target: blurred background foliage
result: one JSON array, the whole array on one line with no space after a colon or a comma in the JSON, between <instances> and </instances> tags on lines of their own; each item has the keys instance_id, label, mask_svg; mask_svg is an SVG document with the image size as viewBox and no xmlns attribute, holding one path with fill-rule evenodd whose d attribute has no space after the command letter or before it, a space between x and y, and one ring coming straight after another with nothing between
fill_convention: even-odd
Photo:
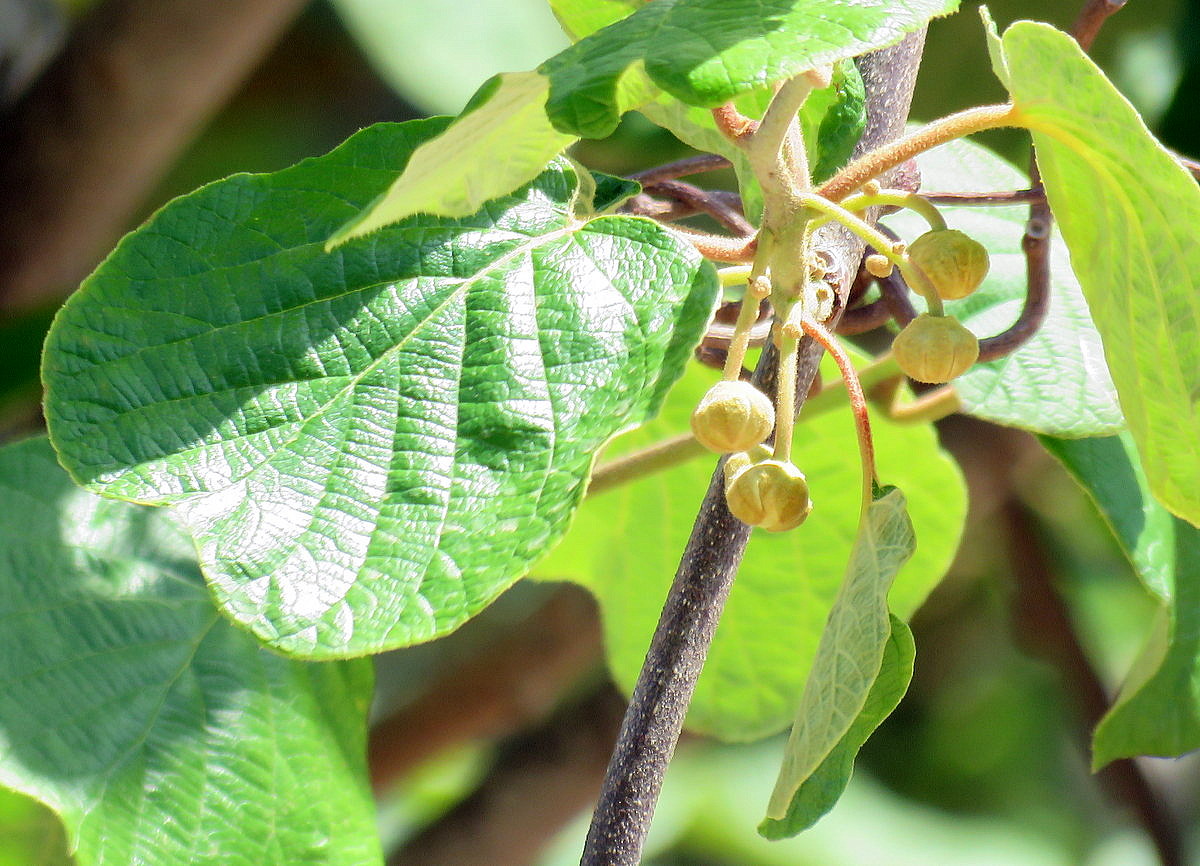
<instances>
[{"instance_id":1,"label":"blurred background foliage","mask_svg":"<svg viewBox=\"0 0 1200 866\"><path fill-rule=\"evenodd\" d=\"M846 797L816 828L787 843L766 843L754 833L778 765L780 740L736 747L685 738L667 781L645 862L658 866L949 864L968 866L1137 866L1161 861L1119 788L1088 772L1086 694L1021 594L1021 571L1041 567L1066 602L1065 614L1111 695L1145 635L1153 609L1090 503L1063 472L1028 439L955 418L940 428L944 443L962 461L972 487L972 513L965 541L952 571L913 621L919 655L914 683L899 709L867 744ZM370 122L455 112L491 72L532 67L566 43L542 0L338 0L311 3L159 182L138 215L143 218L171 197L233 172L274 170L325 151ZM575 674L541 695L515 688L516 712L460 742L437 743L397 772L380 772L380 830L401 863L575 863L615 717L595 652L589 645ZM1194 0L1134 0L1107 23L1093 54L1169 146L1200 155L1200 5ZM414 718L460 673L540 624L537 610L557 592L553 586L522 584L476 621L446 639L380 658L378 718ZM961 14L932 24L913 109L917 120L1004 97L990 71L975 2L965 2ZM0 314L0 439L11 439L38 429L37 351L53 305L30 312ZM0 866L69 863L59 823L44 808L0 790ZM633 114L608 141L580 143L576 156L593 167L619 174L684 156L687 148ZM2 49L9 57L68 39L89 0L51 4L1 0ZM1153 807L1196 848L1197 762L1190 758L1138 762L1161 800ZM1068 27L1079 4L997 0L988 5L1000 25L1025 16ZM501 846L481 858L438 841L438 825ZM461 693L452 711L468 721L494 711L495 696ZM994 133L984 141L1023 166L1028 145L1017 133ZM373 759L396 749L395 735L379 735ZM581 747L590 724L599 732ZM717 174L698 182L729 183Z\"/></svg>"}]
</instances>

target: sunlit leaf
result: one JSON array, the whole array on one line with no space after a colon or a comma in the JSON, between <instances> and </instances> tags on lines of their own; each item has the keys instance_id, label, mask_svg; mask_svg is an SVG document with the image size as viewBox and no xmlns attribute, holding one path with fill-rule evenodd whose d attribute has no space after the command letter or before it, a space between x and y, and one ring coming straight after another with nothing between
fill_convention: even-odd
<instances>
[{"instance_id":1,"label":"sunlit leaf","mask_svg":"<svg viewBox=\"0 0 1200 866\"><path fill-rule=\"evenodd\" d=\"M265 650L216 611L196 565L192 544L159 510L104 500L74 486L58 465L47 440L37 438L0 450L0 624L0 782L46 803L64 819L78 863L242 866L382 863L365 766L365 720L372 689L372 666L364 661L315 664L290 661Z\"/></svg>"},{"instance_id":2,"label":"sunlit leaf","mask_svg":"<svg viewBox=\"0 0 1200 866\"><path fill-rule=\"evenodd\" d=\"M553 81L547 111L557 127L584 137L602 137L612 132L627 104L620 93L630 69L640 66L655 85L685 103L702 107L717 106L755 88L798 75L804 71L895 43L933 17L955 11L958 0L904 0L878 5L852 0L771 0L757 4L753 14L732 14L727 0L656 0L616 23L585 38L545 63L540 69Z\"/></svg>"},{"instance_id":3,"label":"sunlit leaf","mask_svg":"<svg viewBox=\"0 0 1200 866\"><path fill-rule=\"evenodd\" d=\"M1000 71L1024 122L1031 128L1047 195L1071 252L1071 260L1099 331L1124 414L1155 497L1175 514L1200 526L1200 314L1200 246L1195 241L1196 225L1200 224L1200 186L1152 136L1137 113L1070 36L1040 23L1021 21L1008 28L1001 39L1004 65Z\"/></svg>"},{"instance_id":4,"label":"sunlit leaf","mask_svg":"<svg viewBox=\"0 0 1200 866\"><path fill-rule=\"evenodd\" d=\"M581 218L597 185L560 161L529 186L462 220L419 217L324 254L323 239L402 167L414 147L445 126L441 120L372 126L330 154L274 174L232 177L176 201L123 243L62 309L49 338L44 367L49 428L65 465L79 481L108 496L176 507L176 515L196 538L206 575L226 612L280 650L319 657L355 655L433 638L463 623L518 578L564 531L584 487L594 454L611 436L653 416L705 326L718 287L715 272L695 251L650 220L628 217Z\"/></svg>"},{"instance_id":5,"label":"sunlit leaf","mask_svg":"<svg viewBox=\"0 0 1200 866\"><path fill-rule=\"evenodd\" d=\"M463 120L414 156L411 178L399 177L391 191L341 228L331 243L336 244L417 213L462 216L538 175L548 158L577 137L601 138L613 133L622 114L656 100L662 91L690 106L711 107L815 68L897 42L932 18L955 10L959 0L901 0L885 4L865 4L859 0L772 0L756 5L753 14L732 15L727 0L658 0L617 21L621 8L609 6L568 25L568 32L581 32L608 19L615 23L591 33L541 65L535 73L512 73L486 85L473 99ZM442 168L449 194L429 185L423 173L429 164ZM561 20L579 13L576 6L563 4L556 10ZM494 142L495 147L477 147L476 141Z\"/></svg>"}]
</instances>

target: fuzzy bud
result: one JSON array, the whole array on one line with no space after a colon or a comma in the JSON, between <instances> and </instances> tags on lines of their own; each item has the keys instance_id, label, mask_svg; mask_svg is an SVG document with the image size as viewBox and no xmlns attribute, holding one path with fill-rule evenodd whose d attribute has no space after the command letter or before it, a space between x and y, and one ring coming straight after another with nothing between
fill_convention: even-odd
<instances>
[{"instance_id":1,"label":"fuzzy bud","mask_svg":"<svg viewBox=\"0 0 1200 866\"><path fill-rule=\"evenodd\" d=\"M989 257L985 247L961 231L950 229L928 231L914 241L907 250L910 261L926 274L941 298L948 300L961 299L972 293L983 281L989 271Z\"/></svg>"},{"instance_id":2,"label":"fuzzy bud","mask_svg":"<svg viewBox=\"0 0 1200 866\"><path fill-rule=\"evenodd\" d=\"M945 383L959 376L972 366L979 357L978 338L953 317L920 314L893 340L892 351L897 363L906 375L917 381L936 384Z\"/></svg>"},{"instance_id":3,"label":"fuzzy bud","mask_svg":"<svg viewBox=\"0 0 1200 866\"><path fill-rule=\"evenodd\" d=\"M691 415L691 427L698 441L708 449L717 453L747 451L762 442L774 427L774 409L770 399L747 381L721 381L712 386Z\"/></svg>"},{"instance_id":4,"label":"fuzzy bud","mask_svg":"<svg viewBox=\"0 0 1200 866\"><path fill-rule=\"evenodd\" d=\"M728 506L732 514L744 523L774 532L786 531L797 526L805 520L812 508L807 482L802 472L792 462L764 459L744 467L730 479L727 472L726 497Z\"/></svg>"}]
</instances>

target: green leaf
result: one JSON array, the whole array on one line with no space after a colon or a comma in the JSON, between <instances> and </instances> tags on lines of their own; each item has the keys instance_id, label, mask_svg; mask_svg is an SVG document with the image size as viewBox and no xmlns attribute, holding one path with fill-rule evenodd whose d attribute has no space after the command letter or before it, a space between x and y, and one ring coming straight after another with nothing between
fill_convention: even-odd
<instances>
[{"instance_id":1,"label":"green leaf","mask_svg":"<svg viewBox=\"0 0 1200 866\"><path fill-rule=\"evenodd\" d=\"M61 822L45 805L14 791L0 788L0 838L5 842L0 848L0 866L69 866L73 861L67 850L67 839Z\"/></svg>"},{"instance_id":2,"label":"green leaf","mask_svg":"<svg viewBox=\"0 0 1200 866\"><path fill-rule=\"evenodd\" d=\"M433 140L418 147L407 162L407 168L381 196L330 234L328 249L416 214L429 213L460 218L478 212L484 203L512 191L540 173L576 137L557 132L549 122L542 107L549 89L548 79L536 72L504 73L487 81L458 119Z\"/></svg>"},{"instance_id":3,"label":"green leaf","mask_svg":"<svg viewBox=\"0 0 1200 866\"><path fill-rule=\"evenodd\" d=\"M789 533L754 532L733 587L689 709L688 729L736 742L757 739L781 731L792 721L824 626L845 572L860 513L861 480L851 414L846 407L800 421L793 456L806 474L816 505L803 526ZM621 688L631 691L715 462L708 455L588 498L561 545L535 569L539 578L572 580L589 588L600 601L608 664ZM911 615L950 566L966 514L965 488L957 467L939 448L930 425L898 425L877 417L873 424L881 476L904 486L921 543L911 565L900 573L890 595L891 608L903 618ZM628 453L688 430L688 416L716 375L696 365L673 390L658 419L615 440L604 459ZM823 371L827 378L838 374L830 362Z\"/></svg>"},{"instance_id":4,"label":"green leaf","mask_svg":"<svg viewBox=\"0 0 1200 866\"><path fill-rule=\"evenodd\" d=\"M1015 353L998 360L976 365L954 382L966 412L989 421L1058 436L1074 437L1116 433L1124 426L1114 386L1104 362L1102 346L1077 280L1069 267L1067 248L1056 232L1051 242L1051 303L1041 329ZM982 287L965 300L946 302L947 309L980 338L1001 333L1018 318L1025 299L1026 261L1020 245L1028 215L1027 207L1001 207L939 207L951 227L965 231L988 248L992 265ZM1028 186L1027 176L982 146L959 140L918 156L923 191L958 192L1018 189ZM887 217L886 223L910 241L928 229L928 224L910 211Z\"/></svg>"},{"instance_id":5,"label":"green leaf","mask_svg":"<svg viewBox=\"0 0 1200 866\"><path fill-rule=\"evenodd\" d=\"M628 217L575 218L579 180L569 163L557 163L533 184L462 221L420 217L324 254L322 240L403 165L411 149L445 126L441 120L372 126L332 153L274 174L235 176L177 200L122 244L63 308L48 339L43 371L51 436L73 477L106 496L176 506L176 515L196 538L203 567L221 607L269 643L289 653L328 657L362 654L429 639L456 627L491 602L563 533L582 492L594 454L611 436L653 416L705 326L718 289L715 271L689 246L650 220Z\"/></svg>"},{"instance_id":6,"label":"green leaf","mask_svg":"<svg viewBox=\"0 0 1200 866\"><path fill-rule=\"evenodd\" d=\"M893 616L890 620L891 633L885 646L879 674L868 693L865 704L853 723L830 753L800 785L793 795L783 819L765 818L759 826L760 835L774 840L792 837L812 826L835 805L849 783L858 751L883 720L889 716L903 697L912 678L915 647L909 627Z\"/></svg>"},{"instance_id":7,"label":"green leaf","mask_svg":"<svg viewBox=\"0 0 1200 866\"><path fill-rule=\"evenodd\" d=\"M767 819L786 820L794 798L804 784L841 743L866 707L867 699L881 672L884 654L893 630L886 596L895 576L916 550L916 541L903 494L894 486L873 491L871 504L865 509L846 570L846 576L821 637L785 751L783 764L767 809Z\"/></svg>"},{"instance_id":8,"label":"green leaf","mask_svg":"<svg viewBox=\"0 0 1200 866\"><path fill-rule=\"evenodd\" d=\"M382 863L365 766L365 721L372 688L372 668L365 660L316 665L290 661L267 651L216 612L196 566L191 543L160 511L100 499L74 486L57 464L47 440L35 438L0 450L0 547L0 676L5 696L0 703L0 782L42 801L63 817L79 864L233 865Z\"/></svg>"},{"instance_id":9,"label":"green leaf","mask_svg":"<svg viewBox=\"0 0 1200 866\"><path fill-rule=\"evenodd\" d=\"M627 17L637 10L647 0L549 0L549 5L565 33L572 42L576 42L596 31Z\"/></svg>"},{"instance_id":10,"label":"green leaf","mask_svg":"<svg viewBox=\"0 0 1200 866\"><path fill-rule=\"evenodd\" d=\"M746 13L731 15L727 0L657 0L589 35L540 66L536 72L505 74L484 85L458 123L415 155L411 167L383 198L343 226L329 243L333 246L419 212L461 217L536 176L550 158L578 137L603 138L613 132L622 114L660 99L661 90L689 105L712 107L808 70L896 42L934 16L956 10L958 0L910 0L880 5L865 5L859 0L771 0ZM578 7L561 4L556 10L570 32L581 32L621 14L620 4L582 15Z\"/></svg>"},{"instance_id":11,"label":"green leaf","mask_svg":"<svg viewBox=\"0 0 1200 866\"><path fill-rule=\"evenodd\" d=\"M622 93L630 69L641 67L656 86L689 105L715 107L744 93L812 69L892 44L933 17L955 11L958 0L911 0L875 5L849 0L766 0L739 14L724 0L658 0L643 6L633 14L585 38L544 63L539 69L552 80L547 112L558 129L584 137L604 137L612 132L624 110L632 107Z\"/></svg>"},{"instance_id":12,"label":"green leaf","mask_svg":"<svg viewBox=\"0 0 1200 866\"><path fill-rule=\"evenodd\" d=\"M395 91L425 114L456 114L479 85L499 70L528 69L567 44L546 4L528 0L470 0L469 15L460 0L333 0L333 5L371 65Z\"/></svg>"},{"instance_id":13,"label":"green leaf","mask_svg":"<svg viewBox=\"0 0 1200 866\"><path fill-rule=\"evenodd\" d=\"M1137 113L1069 36L1043 24L1017 21L1005 33L1002 40L1008 87L1022 119L1032 130L1047 195L1071 252L1072 262L1098 328L1122 408L1154 494L1172 513L1200 526L1200 360L1200 247L1195 242L1195 226L1200 223L1200 186L1152 136Z\"/></svg>"},{"instance_id":14,"label":"green leaf","mask_svg":"<svg viewBox=\"0 0 1200 866\"><path fill-rule=\"evenodd\" d=\"M813 181L818 184L828 179L849 162L866 124L866 96L865 85L854 63L847 59L835 64L833 77L829 87L812 92L799 113L806 143Z\"/></svg>"},{"instance_id":15,"label":"green leaf","mask_svg":"<svg viewBox=\"0 0 1200 866\"><path fill-rule=\"evenodd\" d=\"M1098 769L1112 760L1137 755L1177 756L1200 747L1200 530L1166 511L1152 496L1130 434L1115 437L1075 440L1041 439L1045 447L1060 460L1094 500L1143 583L1163 603L1155 625L1116 702L1099 724L1093 738L1093 766Z\"/></svg>"}]
</instances>

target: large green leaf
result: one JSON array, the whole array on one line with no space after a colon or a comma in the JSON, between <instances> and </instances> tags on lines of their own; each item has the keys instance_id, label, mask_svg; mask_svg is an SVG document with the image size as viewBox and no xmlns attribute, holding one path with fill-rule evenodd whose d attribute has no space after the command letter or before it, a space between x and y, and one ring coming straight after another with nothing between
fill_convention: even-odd
<instances>
[{"instance_id":1,"label":"large green leaf","mask_svg":"<svg viewBox=\"0 0 1200 866\"><path fill-rule=\"evenodd\" d=\"M932 18L956 10L958 0L902 0L885 4L864 3L859 0L765 0L742 12L723 0L654 0L627 17L587 37L550 59L540 69L552 80L547 112L557 128L584 137L604 137L614 130L622 112L630 107L621 91L631 68L641 67L656 86L689 105L713 108L746 92L824 65L894 43Z\"/></svg>"},{"instance_id":2,"label":"large green leaf","mask_svg":"<svg viewBox=\"0 0 1200 866\"><path fill-rule=\"evenodd\" d=\"M430 213L462 218L480 210L485 202L509 192L537 176L553 158L576 139L552 127L542 107L549 90L549 80L537 72L502 73L487 81L450 128L431 142L417 147L403 172L385 193L331 234L328 245L334 247L415 214Z\"/></svg>"},{"instance_id":3,"label":"large green leaf","mask_svg":"<svg viewBox=\"0 0 1200 866\"><path fill-rule=\"evenodd\" d=\"M807 475L816 507L803 526L789 533L753 533L689 708L688 728L737 742L759 738L783 730L793 719L823 629L845 572L860 513L861 478L851 416L846 408L802 420L797 427L794 459ZM535 570L539 577L569 579L587 586L600 600L608 663L621 688L632 689L714 464L706 456L588 498L562 544ZM891 608L900 616L909 617L945 573L956 550L966 512L965 488L956 465L939 450L935 433L928 425L901 426L879 418L873 424L882 477L904 487L920 544L911 564L900 573L890 593ZM688 429L688 416L714 377L709 371L696 367L675 387L658 419L618 439L604 457L627 453ZM837 376L836 368L827 363L825 376Z\"/></svg>"},{"instance_id":4,"label":"large green leaf","mask_svg":"<svg viewBox=\"0 0 1200 866\"><path fill-rule=\"evenodd\" d=\"M873 490L871 503L864 510L844 579L819 643L784 754L783 764L767 808L767 819L783 822L789 817L795 796L847 737L858 718L878 714L874 707L864 716L868 697L881 673L886 648L892 638L893 622L888 609L888 591L899 570L913 556L916 541L903 494L895 487Z\"/></svg>"},{"instance_id":5,"label":"large green leaf","mask_svg":"<svg viewBox=\"0 0 1200 866\"><path fill-rule=\"evenodd\" d=\"M0 709L0 782L47 803L64 819L80 864L153 864L157 866L381 863L365 769L365 719L373 682L370 664L364 661L312 664L286 660L259 647L252 637L233 627L213 606L186 537L158 510L103 500L74 486L57 464L47 440L34 439L0 450L0 627L0 677L5 687Z\"/></svg>"},{"instance_id":6,"label":"large green leaf","mask_svg":"<svg viewBox=\"0 0 1200 866\"><path fill-rule=\"evenodd\" d=\"M909 627L893 616L890 620L890 635L885 645L878 675L870 688L862 709L836 745L812 772L798 785L787 806L786 814L780 818L766 818L760 822L759 832L768 839L789 838L809 828L835 805L849 783L858 751L883 720L889 716L903 697L912 678L915 647Z\"/></svg>"},{"instance_id":7,"label":"large green leaf","mask_svg":"<svg viewBox=\"0 0 1200 866\"><path fill-rule=\"evenodd\" d=\"M653 415L705 326L717 291L715 271L688 246L649 220L627 217L576 218L591 207L592 179L561 162L520 191L465 219L416 218L325 255L322 240L402 168L413 148L446 125L439 120L372 126L330 154L274 174L233 177L175 201L121 245L64 307L49 336L44 365L50 435L75 479L108 496L176 507L176 514L197 540L204 570L222 607L265 640L289 653L329 657L367 653L431 638L464 622L515 580L562 533L581 494L595 451L613 435Z\"/></svg>"},{"instance_id":8,"label":"large green leaf","mask_svg":"<svg viewBox=\"0 0 1200 866\"><path fill-rule=\"evenodd\" d=\"M1032 130L1047 195L1071 252L1071 259L1100 334L1125 417L1138 448L1153 493L1171 512L1200 526L1200 317L1200 246L1196 242L1196 227L1200 222L1200 186L1152 136L1137 113L1070 37L1048 26L1032 22L1016 22L1003 35L1000 75L1007 85L1023 120Z\"/></svg>"},{"instance_id":9,"label":"large green leaf","mask_svg":"<svg viewBox=\"0 0 1200 866\"><path fill-rule=\"evenodd\" d=\"M1093 763L1097 768L1115 759L1137 755L1177 756L1200 747L1200 530L1166 511L1152 497L1131 436L1075 440L1042 439L1044 446L1061 461L1095 501L1143 583L1163 603L1154 628L1126 680L1117 701L1097 727L1093 742Z\"/></svg>"},{"instance_id":10,"label":"large green leaf","mask_svg":"<svg viewBox=\"0 0 1200 866\"><path fill-rule=\"evenodd\" d=\"M413 157L412 177L399 177L387 194L345 225L330 242L335 244L420 212L462 216L539 174L548 157L578 137L602 138L612 133L623 113L655 101L664 92L690 106L712 107L811 69L894 43L932 18L955 10L959 0L910 0L881 4L850 0L767 0L741 12L724 0L654 0L619 21L620 4L584 14L575 5L561 4L555 11L574 35L606 21L615 22L590 34L541 65L536 72L501 75L502 85L490 82L472 99L469 114ZM436 164L449 193L428 184L417 169ZM480 140L495 143L487 148L476 146Z\"/></svg>"},{"instance_id":11,"label":"large green leaf","mask_svg":"<svg viewBox=\"0 0 1200 866\"><path fill-rule=\"evenodd\" d=\"M1114 386L1104 362L1103 349L1077 281L1069 265L1066 247L1056 232L1051 244L1051 300L1042 328L1016 352L1001 359L977 365L954 382L967 413L995 422L1064 437L1093 436L1122 430L1123 421ZM1027 265L1020 245L1029 211L1024 205L999 207L941 207L949 224L970 234L988 248L992 266L982 287L966 299L947 303L947 308L981 338L1000 333L1016 320L1024 303ZM924 191L958 192L1018 189L1029 184L1026 175L983 147L960 139L918 157ZM929 227L910 211L887 217L885 222L911 241Z\"/></svg>"}]
</instances>

